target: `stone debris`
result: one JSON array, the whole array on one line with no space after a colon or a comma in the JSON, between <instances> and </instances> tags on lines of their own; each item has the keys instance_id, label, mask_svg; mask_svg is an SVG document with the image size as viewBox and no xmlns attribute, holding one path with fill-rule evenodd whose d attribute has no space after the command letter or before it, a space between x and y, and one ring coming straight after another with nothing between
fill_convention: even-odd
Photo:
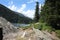
<instances>
[{"instance_id":1,"label":"stone debris","mask_svg":"<svg viewBox=\"0 0 60 40\"><path fill-rule=\"evenodd\" d=\"M23 31L23 30L20 31L16 33L12 33L8 34L5 38L8 40L11 40L9 39L14 40L12 39L17 40L60 40L58 37L55 37L49 33L44 31L41 31L37 29L33 28L33 30L31 29L27 29Z\"/></svg>"}]
</instances>

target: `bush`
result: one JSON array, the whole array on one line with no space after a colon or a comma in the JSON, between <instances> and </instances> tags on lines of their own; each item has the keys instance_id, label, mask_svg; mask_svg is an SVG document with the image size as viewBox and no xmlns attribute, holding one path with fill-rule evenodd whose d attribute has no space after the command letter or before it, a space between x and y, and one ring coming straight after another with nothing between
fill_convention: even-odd
<instances>
[{"instance_id":1,"label":"bush","mask_svg":"<svg viewBox=\"0 0 60 40\"><path fill-rule=\"evenodd\" d=\"M41 22L38 24L34 24L34 28L41 30L45 30L43 31L48 30L46 31L50 32L54 29L53 28L45 23L41 23Z\"/></svg>"}]
</instances>

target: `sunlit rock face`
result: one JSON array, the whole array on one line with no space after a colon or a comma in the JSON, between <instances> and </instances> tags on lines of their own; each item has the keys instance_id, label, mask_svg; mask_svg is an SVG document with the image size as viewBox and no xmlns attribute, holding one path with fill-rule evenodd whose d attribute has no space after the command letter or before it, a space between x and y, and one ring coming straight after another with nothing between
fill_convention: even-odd
<instances>
[{"instance_id":1,"label":"sunlit rock face","mask_svg":"<svg viewBox=\"0 0 60 40\"><path fill-rule=\"evenodd\" d=\"M3 33L3 37L8 34L14 32L12 33L17 32L17 28L15 27L13 26L15 25L13 25L5 19L2 17L0 17L0 29L1 27L3 32L1 33Z\"/></svg>"},{"instance_id":2,"label":"sunlit rock face","mask_svg":"<svg viewBox=\"0 0 60 40\"><path fill-rule=\"evenodd\" d=\"M49 33L45 31L41 31L37 29L33 28L35 29L32 29L20 30L18 32L14 33L9 33L5 38L5 40L58 40L60 39L58 38L57 37L52 35ZM8 39L6 39L6 38L7 38Z\"/></svg>"},{"instance_id":3,"label":"sunlit rock face","mask_svg":"<svg viewBox=\"0 0 60 40\"><path fill-rule=\"evenodd\" d=\"M5 19L1 17L0 18L0 27L3 28L3 33L6 34L12 32L14 32L18 29L13 26L15 25L13 25Z\"/></svg>"}]
</instances>

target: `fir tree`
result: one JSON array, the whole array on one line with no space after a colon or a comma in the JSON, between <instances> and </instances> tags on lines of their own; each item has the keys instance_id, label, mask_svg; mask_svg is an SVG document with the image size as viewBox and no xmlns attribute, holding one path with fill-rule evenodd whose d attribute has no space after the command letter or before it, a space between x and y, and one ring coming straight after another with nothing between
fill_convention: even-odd
<instances>
[{"instance_id":1,"label":"fir tree","mask_svg":"<svg viewBox=\"0 0 60 40\"><path fill-rule=\"evenodd\" d=\"M42 20L47 23L47 24L52 26L54 28L59 29L60 27L60 20L59 22L60 18L60 11L59 13L60 9L60 2L59 4L60 1L58 0L46 0L45 3L45 4L42 8L40 16L41 17L40 20Z\"/></svg>"},{"instance_id":2,"label":"fir tree","mask_svg":"<svg viewBox=\"0 0 60 40\"><path fill-rule=\"evenodd\" d=\"M37 22L39 21L39 2L36 2L36 4L35 15L34 21Z\"/></svg>"}]
</instances>

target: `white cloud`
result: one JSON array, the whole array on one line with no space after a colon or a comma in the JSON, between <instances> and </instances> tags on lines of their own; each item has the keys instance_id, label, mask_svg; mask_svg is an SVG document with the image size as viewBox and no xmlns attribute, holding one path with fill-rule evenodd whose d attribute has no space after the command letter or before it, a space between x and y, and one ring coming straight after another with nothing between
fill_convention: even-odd
<instances>
[{"instance_id":1,"label":"white cloud","mask_svg":"<svg viewBox=\"0 0 60 40\"><path fill-rule=\"evenodd\" d=\"M15 6L12 0L9 4L11 4L7 7L10 9L14 11L16 11L23 14L28 17L33 19L34 18L35 10L29 10L25 11L25 8L28 6L26 4L22 4L20 8L18 9L19 8ZM39 5L40 10L42 5L40 4L39 4ZM35 0L35 1L36 1L37 0Z\"/></svg>"},{"instance_id":2,"label":"white cloud","mask_svg":"<svg viewBox=\"0 0 60 40\"><path fill-rule=\"evenodd\" d=\"M37 1L39 0L34 0Z\"/></svg>"},{"instance_id":3,"label":"white cloud","mask_svg":"<svg viewBox=\"0 0 60 40\"><path fill-rule=\"evenodd\" d=\"M22 4L22 5L17 11L17 12L21 12L22 13L26 7L26 4Z\"/></svg>"},{"instance_id":4,"label":"white cloud","mask_svg":"<svg viewBox=\"0 0 60 40\"><path fill-rule=\"evenodd\" d=\"M27 3L31 3L35 0L29 0L31 1L27 2Z\"/></svg>"},{"instance_id":5,"label":"white cloud","mask_svg":"<svg viewBox=\"0 0 60 40\"><path fill-rule=\"evenodd\" d=\"M45 4L39 4L39 7L41 13L41 10L44 5Z\"/></svg>"},{"instance_id":6,"label":"white cloud","mask_svg":"<svg viewBox=\"0 0 60 40\"><path fill-rule=\"evenodd\" d=\"M11 1L10 4L13 4L13 1Z\"/></svg>"},{"instance_id":7,"label":"white cloud","mask_svg":"<svg viewBox=\"0 0 60 40\"><path fill-rule=\"evenodd\" d=\"M17 11L17 12L21 13L30 18L33 18L34 17L34 13L35 11L34 10L30 10L24 11L25 7L26 9L26 4L22 4L22 5Z\"/></svg>"},{"instance_id":8,"label":"white cloud","mask_svg":"<svg viewBox=\"0 0 60 40\"><path fill-rule=\"evenodd\" d=\"M13 3L13 1L9 1L9 3L7 4L12 5Z\"/></svg>"},{"instance_id":9,"label":"white cloud","mask_svg":"<svg viewBox=\"0 0 60 40\"><path fill-rule=\"evenodd\" d=\"M41 9L41 4L39 4L39 8Z\"/></svg>"},{"instance_id":10,"label":"white cloud","mask_svg":"<svg viewBox=\"0 0 60 40\"><path fill-rule=\"evenodd\" d=\"M11 8L10 9L15 11L16 10L16 6L14 5L12 5L7 8Z\"/></svg>"},{"instance_id":11,"label":"white cloud","mask_svg":"<svg viewBox=\"0 0 60 40\"><path fill-rule=\"evenodd\" d=\"M30 1L26 3L32 3L37 1L39 0L30 0Z\"/></svg>"},{"instance_id":12,"label":"white cloud","mask_svg":"<svg viewBox=\"0 0 60 40\"><path fill-rule=\"evenodd\" d=\"M34 14L35 10L26 10L28 11L23 11L23 14L28 17L33 19L34 18Z\"/></svg>"},{"instance_id":13,"label":"white cloud","mask_svg":"<svg viewBox=\"0 0 60 40\"><path fill-rule=\"evenodd\" d=\"M17 7L13 4L13 1L12 1L10 2L9 3L8 8L15 11Z\"/></svg>"},{"instance_id":14,"label":"white cloud","mask_svg":"<svg viewBox=\"0 0 60 40\"><path fill-rule=\"evenodd\" d=\"M14 11L16 11L23 14L28 17L33 19L34 18L35 10L33 9L34 10L29 10L25 11L25 8L28 6L26 4L22 4L20 8L16 7L13 2L12 0L9 4L11 4L7 7ZM41 9L41 4L39 4L39 8ZM31 2L36 1L38 0L32 0L34 1L31 0Z\"/></svg>"}]
</instances>

